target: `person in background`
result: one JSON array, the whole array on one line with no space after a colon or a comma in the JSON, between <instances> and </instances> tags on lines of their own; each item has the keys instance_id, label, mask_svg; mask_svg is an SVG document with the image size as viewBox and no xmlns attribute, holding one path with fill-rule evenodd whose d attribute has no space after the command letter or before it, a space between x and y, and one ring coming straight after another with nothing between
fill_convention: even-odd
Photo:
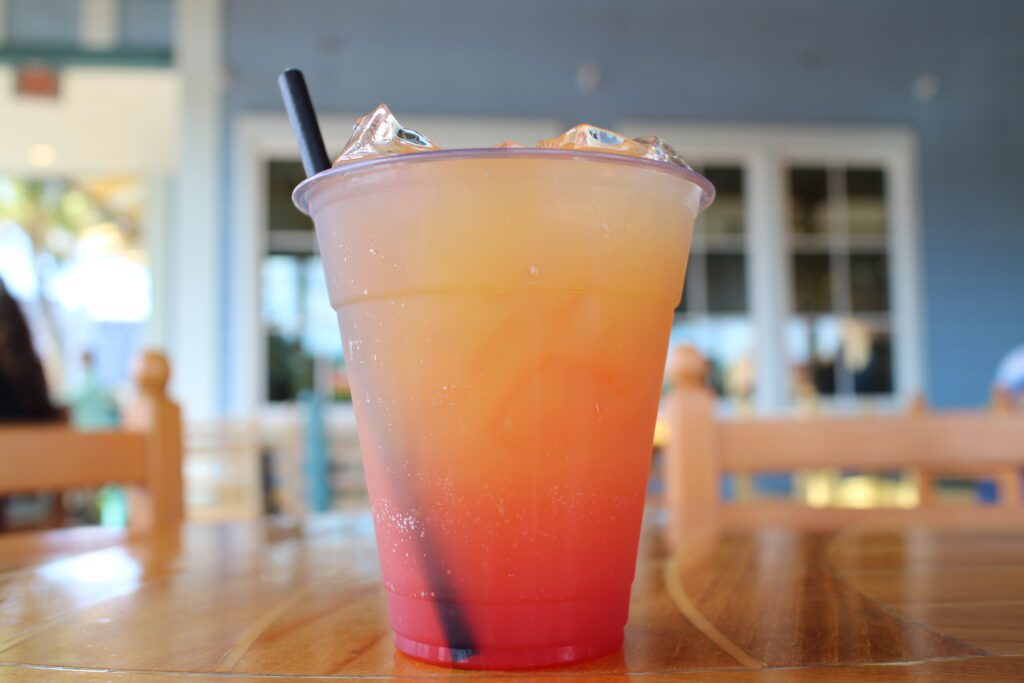
<instances>
[{"instance_id":1,"label":"person in background","mask_svg":"<svg viewBox=\"0 0 1024 683\"><path fill-rule=\"evenodd\" d=\"M78 384L68 395L66 400L70 415L70 424L78 430L97 430L117 428L120 424L121 416L113 393L103 386L96 371L94 354L86 350L81 356L82 376ZM65 494L64 503L72 517L90 520L98 514L100 525L121 529L127 525L127 503L123 487L108 484L97 491L81 490Z\"/></svg>"},{"instance_id":2,"label":"person in background","mask_svg":"<svg viewBox=\"0 0 1024 683\"><path fill-rule=\"evenodd\" d=\"M70 413L70 421L74 427L85 430L106 429L117 427L120 423L120 414L114 395L101 383L95 368L95 360L91 351L86 351L81 355L82 377L78 385L68 394L67 403Z\"/></svg>"},{"instance_id":3,"label":"person in background","mask_svg":"<svg viewBox=\"0 0 1024 683\"><path fill-rule=\"evenodd\" d=\"M27 322L17 301L7 289L2 279L0 279L0 422L57 421L63 419L63 413L50 399L42 365L33 345Z\"/></svg>"},{"instance_id":4,"label":"person in background","mask_svg":"<svg viewBox=\"0 0 1024 683\"><path fill-rule=\"evenodd\" d=\"M51 400L40 360L33 346L27 322L17 301L7 289L5 283L0 278L0 423L51 422L64 420L64 414ZM7 527L9 502L13 499L0 497L0 532ZM53 508L59 515L59 505ZM33 497L21 496L26 500Z\"/></svg>"},{"instance_id":5,"label":"person in background","mask_svg":"<svg viewBox=\"0 0 1024 683\"><path fill-rule=\"evenodd\" d=\"M22 309L0 278L0 422L46 422L62 420L63 414L50 399L42 364L37 353Z\"/></svg>"},{"instance_id":6,"label":"person in background","mask_svg":"<svg viewBox=\"0 0 1024 683\"><path fill-rule=\"evenodd\" d=\"M1016 402L1020 404L1024 395L1024 343L1009 352L1004 358L998 367L995 379L995 387L1005 392Z\"/></svg>"}]
</instances>

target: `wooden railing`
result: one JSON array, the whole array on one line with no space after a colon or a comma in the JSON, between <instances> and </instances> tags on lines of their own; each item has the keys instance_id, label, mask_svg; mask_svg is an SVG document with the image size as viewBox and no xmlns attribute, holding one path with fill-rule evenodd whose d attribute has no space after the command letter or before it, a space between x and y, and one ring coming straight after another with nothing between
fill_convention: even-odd
<instances>
[{"instance_id":1,"label":"wooden railing","mask_svg":"<svg viewBox=\"0 0 1024 683\"><path fill-rule=\"evenodd\" d=\"M1005 400L996 400L988 411L932 412L918 399L906 414L889 416L758 417L728 420L715 417L715 397L705 384L706 362L694 348L682 347L675 350L669 366L673 389L666 402L665 415L670 430L664 458L666 501L670 508L705 517L793 520L796 516L813 519L827 525L857 518L899 516L915 513L930 518L999 518L1024 523L1020 475L1024 466L1024 413L1011 409ZM832 468L847 470L876 471L904 470L915 474L918 506L910 510L813 509L797 501L729 504L722 500L722 476L727 473L739 475ZM935 479L949 475L996 480L999 496L995 505L951 509L936 504Z\"/></svg>"},{"instance_id":2,"label":"wooden railing","mask_svg":"<svg viewBox=\"0 0 1024 683\"><path fill-rule=\"evenodd\" d=\"M130 528L141 531L177 524L183 519L181 418L179 407L165 394L170 371L166 356L155 352L146 352L137 362L134 374L139 397L125 414L125 429L104 431L79 431L67 426L33 425L0 425L0 495L35 492L46 492L119 483L129 487Z\"/></svg>"}]
</instances>

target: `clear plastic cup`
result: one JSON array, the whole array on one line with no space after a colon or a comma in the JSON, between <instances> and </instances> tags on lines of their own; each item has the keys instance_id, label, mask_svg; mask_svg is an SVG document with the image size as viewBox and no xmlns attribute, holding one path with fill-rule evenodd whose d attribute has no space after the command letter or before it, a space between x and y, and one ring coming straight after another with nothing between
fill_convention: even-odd
<instances>
[{"instance_id":1,"label":"clear plastic cup","mask_svg":"<svg viewBox=\"0 0 1024 683\"><path fill-rule=\"evenodd\" d=\"M529 149L486 149L422 153L355 163L318 174L295 189L295 203L314 218L332 304L339 317L395 644L403 653L428 662L470 668L523 668L560 664L596 657L620 647L626 622L657 409L674 309L680 299L695 215L713 199L713 187L697 173L669 164L603 153Z\"/></svg>"}]
</instances>

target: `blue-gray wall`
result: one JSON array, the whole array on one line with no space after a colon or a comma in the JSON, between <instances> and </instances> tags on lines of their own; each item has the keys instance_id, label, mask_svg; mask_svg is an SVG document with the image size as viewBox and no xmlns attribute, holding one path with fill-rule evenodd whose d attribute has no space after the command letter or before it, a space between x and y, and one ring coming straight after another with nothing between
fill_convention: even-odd
<instances>
[{"instance_id":1,"label":"blue-gray wall","mask_svg":"<svg viewBox=\"0 0 1024 683\"><path fill-rule=\"evenodd\" d=\"M7 31L9 39L13 42L42 45L65 45L77 43L79 6L78 0L9 0L7 4Z\"/></svg>"},{"instance_id":2,"label":"blue-gray wall","mask_svg":"<svg viewBox=\"0 0 1024 683\"><path fill-rule=\"evenodd\" d=\"M80 0L8 0L6 6L7 42L21 46L66 47L78 44L80 14L82 10ZM120 0L119 28L121 36L120 44L127 47L169 48L171 43L172 25L172 0Z\"/></svg>"},{"instance_id":3,"label":"blue-gray wall","mask_svg":"<svg viewBox=\"0 0 1024 683\"><path fill-rule=\"evenodd\" d=\"M121 44L127 47L141 47L152 48L163 47L170 48L172 40L172 19L173 9L171 0L121 0L121 13L120 20Z\"/></svg>"},{"instance_id":4,"label":"blue-gray wall","mask_svg":"<svg viewBox=\"0 0 1024 683\"><path fill-rule=\"evenodd\" d=\"M430 2L387 0L227 0L228 125L238 111L280 110L274 77L285 65L304 68L321 110L363 111L384 100L399 112L475 115L557 116L568 124L584 120L612 126L619 119L656 117L705 121L882 124L910 124L920 135L929 398L943 406L985 402L991 377L1000 356L1024 337L1024 2L1013 0L441 0ZM600 90L587 96L574 87L576 69L585 59L598 62L605 73ZM914 98L911 84L925 72L939 77L939 94L926 104ZM336 147L347 132L325 131Z\"/></svg>"}]
</instances>

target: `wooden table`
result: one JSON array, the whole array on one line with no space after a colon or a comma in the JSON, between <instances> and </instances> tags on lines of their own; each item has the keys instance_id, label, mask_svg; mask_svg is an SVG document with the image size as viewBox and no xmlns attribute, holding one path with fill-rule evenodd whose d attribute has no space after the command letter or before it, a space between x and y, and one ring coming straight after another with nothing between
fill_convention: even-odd
<instances>
[{"instance_id":1,"label":"wooden table","mask_svg":"<svg viewBox=\"0 0 1024 683\"><path fill-rule=\"evenodd\" d=\"M583 665L532 673L531 677L614 680L644 674L640 681L823 681L1024 680L1024 529L973 531L931 529L801 531L786 527L694 531L674 552L665 544L660 510L651 509L646 521L624 651ZM508 674L445 670L418 663L396 654L390 642L369 514L358 512L315 519L300 525L261 523L190 526L146 540L132 540L103 530L73 530L0 538L0 681L164 683L173 680L225 683L377 677L403 679L462 677L503 678Z\"/></svg>"}]
</instances>

